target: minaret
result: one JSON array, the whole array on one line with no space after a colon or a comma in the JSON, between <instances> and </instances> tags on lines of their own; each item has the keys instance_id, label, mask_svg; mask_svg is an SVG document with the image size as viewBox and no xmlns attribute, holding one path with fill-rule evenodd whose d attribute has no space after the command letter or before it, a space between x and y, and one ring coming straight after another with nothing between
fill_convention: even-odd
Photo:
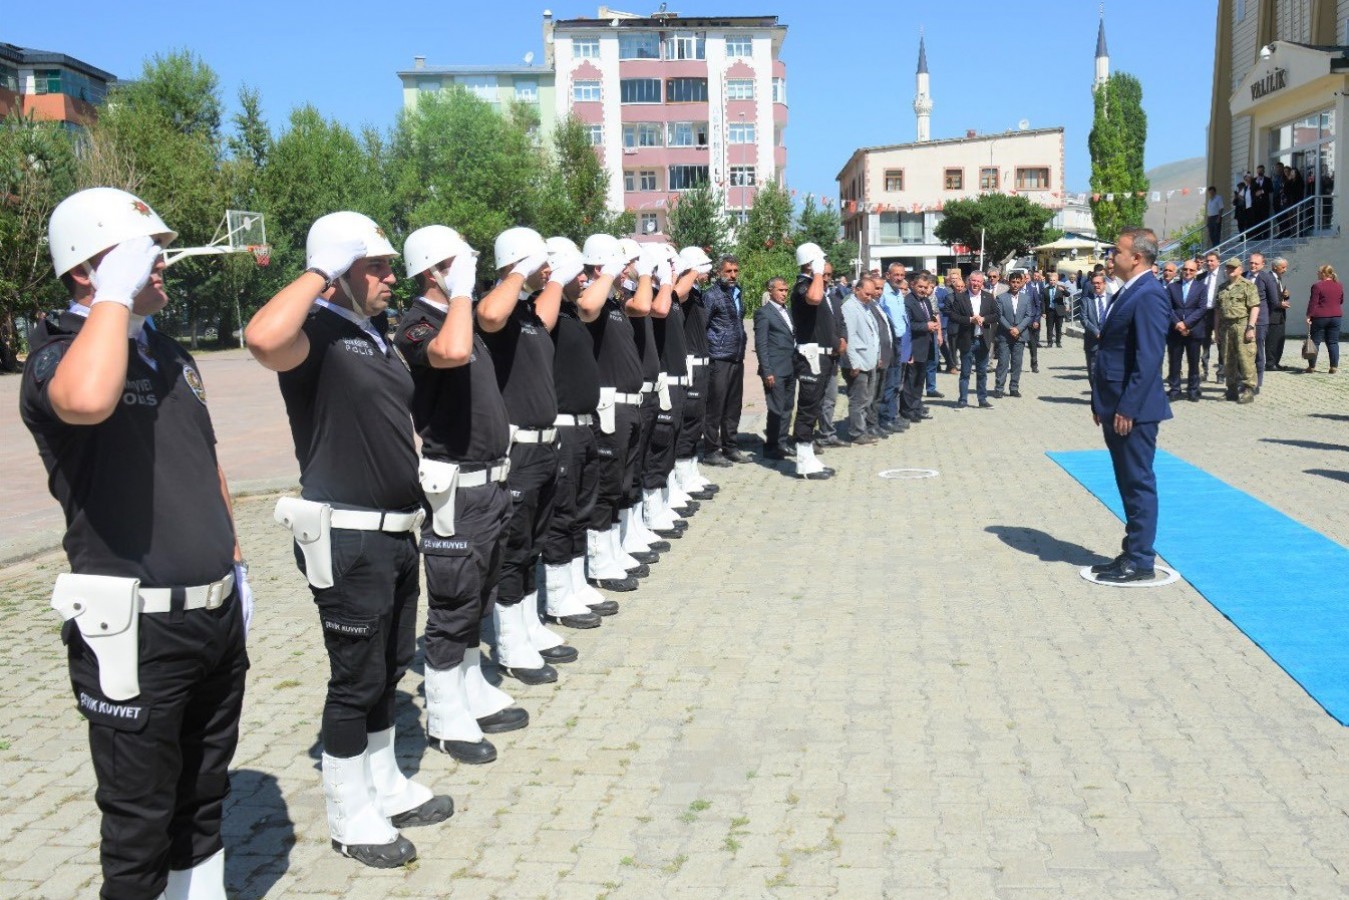
<instances>
[{"instance_id":1,"label":"minaret","mask_svg":"<svg viewBox=\"0 0 1349 900\"><path fill-rule=\"evenodd\" d=\"M916 114L916 133L918 142L927 142L930 138L930 115L933 105L929 91L929 75L923 35L920 30L920 43L916 79L916 91L913 107Z\"/></svg>"},{"instance_id":2,"label":"minaret","mask_svg":"<svg viewBox=\"0 0 1349 900\"><path fill-rule=\"evenodd\" d=\"M1103 85L1109 79L1109 59L1104 28L1104 4L1102 3L1100 9L1100 18L1095 58L1095 74L1094 89Z\"/></svg>"}]
</instances>

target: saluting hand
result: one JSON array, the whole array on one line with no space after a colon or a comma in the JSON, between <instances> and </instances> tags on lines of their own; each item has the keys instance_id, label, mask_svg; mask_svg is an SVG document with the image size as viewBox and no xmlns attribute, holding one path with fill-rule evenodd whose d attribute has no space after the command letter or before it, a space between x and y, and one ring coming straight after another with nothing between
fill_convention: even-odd
<instances>
[{"instance_id":1,"label":"saluting hand","mask_svg":"<svg viewBox=\"0 0 1349 900\"><path fill-rule=\"evenodd\" d=\"M92 280L95 290L92 303L107 302L117 302L131 309L136 297L146 286L160 257L161 249L150 236L139 236L118 244L103 257L92 275Z\"/></svg>"},{"instance_id":2,"label":"saluting hand","mask_svg":"<svg viewBox=\"0 0 1349 900\"><path fill-rule=\"evenodd\" d=\"M367 254L367 247L363 240L355 238L339 241L329 242L319 249L309 261L310 266L319 270L325 275L328 281L332 281L346 274L355 261L364 258Z\"/></svg>"}]
</instances>

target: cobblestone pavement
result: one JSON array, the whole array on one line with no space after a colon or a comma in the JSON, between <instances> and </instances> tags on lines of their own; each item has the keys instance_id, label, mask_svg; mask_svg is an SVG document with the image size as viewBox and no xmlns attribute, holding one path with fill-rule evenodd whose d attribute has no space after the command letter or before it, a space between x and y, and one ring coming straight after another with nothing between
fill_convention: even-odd
<instances>
[{"instance_id":1,"label":"cobblestone pavement","mask_svg":"<svg viewBox=\"0 0 1349 900\"><path fill-rule=\"evenodd\" d=\"M1042 350L1042 371L992 410L954 410L954 379L943 376L932 420L879 445L826 453L839 478L804 484L757 463L714 472L724 490L695 516L689 533L601 629L572 635L582 657L551 687L507 686L533 717L529 729L496 737L501 759L485 767L463 767L423 747L419 671L406 678L399 751L421 780L455 796L457 812L447 824L411 832L421 858L411 869L380 873L339 858L328 847L315 747L326 666L312 607L266 496L241 500L237 512L259 599L243 728L226 823L230 890L241 897L1186 897L1342 897L1349 891L1349 734L1184 582L1152 591L1100 589L1078 578L1077 567L1113 554L1120 523L1043 455L1045 450L1101 447L1085 404L1081 349ZM97 820L82 730L66 686L56 624L44 595L63 561L51 554L0 569L0 671L6 714L0 733L0 896L87 897L97 876ZM1341 376L1271 373L1255 405L1177 403L1177 419L1162 426L1162 446L1342 543L1349 537L1349 383ZM881 480L877 472L894 466L938 469L928 480ZM218 421L224 454L238 437Z\"/></svg>"}]
</instances>

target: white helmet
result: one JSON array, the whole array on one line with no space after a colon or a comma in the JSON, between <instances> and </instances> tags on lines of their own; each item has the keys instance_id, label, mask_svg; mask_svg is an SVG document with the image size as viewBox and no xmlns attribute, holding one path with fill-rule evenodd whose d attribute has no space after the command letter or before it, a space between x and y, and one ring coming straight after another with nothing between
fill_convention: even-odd
<instances>
[{"instance_id":1,"label":"white helmet","mask_svg":"<svg viewBox=\"0 0 1349 900\"><path fill-rule=\"evenodd\" d=\"M150 236L166 247L177 236L144 201L129 193L115 188L97 187L77 192L64 200L53 210L49 223L49 247L56 276L61 276L100 253L131 238Z\"/></svg>"},{"instance_id":2,"label":"white helmet","mask_svg":"<svg viewBox=\"0 0 1349 900\"><path fill-rule=\"evenodd\" d=\"M602 266L607 264L618 257L620 252L618 239L609 234L594 234L585 239L583 253L583 260L585 264L595 266Z\"/></svg>"},{"instance_id":3,"label":"white helmet","mask_svg":"<svg viewBox=\"0 0 1349 900\"><path fill-rule=\"evenodd\" d=\"M798 246L796 250L796 261L798 266L803 266L808 264L815 260L824 258L825 254L818 244L811 242L807 242Z\"/></svg>"},{"instance_id":4,"label":"white helmet","mask_svg":"<svg viewBox=\"0 0 1349 900\"><path fill-rule=\"evenodd\" d=\"M580 255L581 251L573 241L566 237L560 236L557 236L546 239L545 243L549 256L552 257L565 253Z\"/></svg>"},{"instance_id":5,"label":"white helmet","mask_svg":"<svg viewBox=\"0 0 1349 900\"><path fill-rule=\"evenodd\" d=\"M697 246L690 246L682 249L678 254L678 271L683 272L703 266L711 266L711 260L703 249Z\"/></svg>"},{"instance_id":6,"label":"white helmet","mask_svg":"<svg viewBox=\"0 0 1349 900\"><path fill-rule=\"evenodd\" d=\"M499 269L511 266L528 258L547 251L546 243L540 234L532 228L522 227L514 227L504 231L497 236L494 247L495 265Z\"/></svg>"},{"instance_id":7,"label":"white helmet","mask_svg":"<svg viewBox=\"0 0 1349 900\"><path fill-rule=\"evenodd\" d=\"M471 250L456 230L444 225L430 225L416 230L408 236L405 242L403 255L408 278L414 277L446 260Z\"/></svg>"},{"instance_id":8,"label":"white helmet","mask_svg":"<svg viewBox=\"0 0 1349 900\"><path fill-rule=\"evenodd\" d=\"M306 242L306 265L312 265L314 256L331 242L358 239L364 241L366 248L366 258L399 256L398 252L389 241L384 231L370 218L360 213L349 211L341 211L325 215L316 220L309 229Z\"/></svg>"},{"instance_id":9,"label":"white helmet","mask_svg":"<svg viewBox=\"0 0 1349 900\"><path fill-rule=\"evenodd\" d=\"M633 239L629 238L623 238L618 240L618 249L625 262L633 260L637 258L641 255L641 245Z\"/></svg>"}]
</instances>

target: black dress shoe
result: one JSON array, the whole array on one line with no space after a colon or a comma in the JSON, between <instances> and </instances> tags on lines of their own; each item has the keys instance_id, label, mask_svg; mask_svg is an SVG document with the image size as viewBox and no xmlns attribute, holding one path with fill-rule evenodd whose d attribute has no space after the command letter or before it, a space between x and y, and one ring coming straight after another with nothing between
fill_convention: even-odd
<instances>
[{"instance_id":1,"label":"black dress shoe","mask_svg":"<svg viewBox=\"0 0 1349 900\"><path fill-rule=\"evenodd\" d=\"M730 467L733 463L719 452L713 452L704 456L701 461L705 465L716 467Z\"/></svg>"},{"instance_id":2,"label":"black dress shoe","mask_svg":"<svg viewBox=\"0 0 1349 900\"><path fill-rule=\"evenodd\" d=\"M448 755L459 762L472 765L485 764L495 761L497 754L495 747L491 742L484 740L478 742L456 741L428 737L428 745L432 748Z\"/></svg>"},{"instance_id":3,"label":"black dress shoe","mask_svg":"<svg viewBox=\"0 0 1349 900\"><path fill-rule=\"evenodd\" d=\"M628 552L627 555L635 559L639 564L653 564L658 562L660 558L659 553L649 550L644 551L638 551Z\"/></svg>"},{"instance_id":4,"label":"black dress shoe","mask_svg":"<svg viewBox=\"0 0 1349 900\"><path fill-rule=\"evenodd\" d=\"M589 613L579 613L560 616L554 616L545 614L544 618L547 622L565 627L586 630L596 628L602 624L599 615L593 612ZM558 659L549 655L550 651L540 651L541 655L550 662L567 662L574 661L575 656L568 659Z\"/></svg>"},{"instance_id":5,"label":"black dress shoe","mask_svg":"<svg viewBox=\"0 0 1349 900\"><path fill-rule=\"evenodd\" d=\"M1169 392L1168 397L1169 401L1179 401L1182 396L1182 392L1178 390Z\"/></svg>"},{"instance_id":6,"label":"black dress shoe","mask_svg":"<svg viewBox=\"0 0 1349 900\"><path fill-rule=\"evenodd\" d=\"M826 448L823 442L819 440L813 440L812 445L813 451L817 454L821 454L825 452Z\"/></svg>"},{"instance_id":7,"label":"black dress shoe","mask_svg":"<svg viewBox=\"0 0 1349 900\"><path fill-rule=\"evenodd\" d=\"M734 448L723 451L724 457L734 463L745 463L750 461L749 457L737 448Z\"/></svg>"},{"instance_id":8,"label":"black dress shoe","mask_svg":"<svg viewBox=\"0 0 1349 900\"><path fill-rule=\"evenodd\" d=\"M1200 399L1200 393L1190 393L1187 398L1189 402L1198 402Z\"/></svg>"},{"instance_id":9,"label":"black dress shoe","mask_svg":"<svg viewBox=\"0 0 1349 900\"><path fill-rule=\"evenodd\" d=\"M703 501L711 500L715 496L715 492L703 489L705 490L686 491L687 495L696 500Z\"/></svg>"},{"instance_id":10,"label":"black dress shoe","mask_svg":"<svg viewBox=\"0 0 1349 900\"><path fill-rule=\"evenodd\" d=\"M808 480L827 480L835 475L834 470L826 467L826 468L820 471L809 474L804 477Z\"/></svg>"},{"instance_id":11,"label":"black dress shoe","mask_svg":"<svg viewBox=\"0 0 1349 900\"><path fill-rule=\"evenodd\" d=\"M660 537L666 539L681 539L683 535L683 529L677 528L667 529L653 528L652 531Z\"/></svg>"},{"instance_id":12,"label":"black dress shoe","mask_svg":"<svg viewBox=\"0 0 1349 900\"><path fill-rule=\"evenodd\" d=\"M878 439L873 435L866 433L864 433L857 436L852 440L855 445L865 445L877 443Z\"/></svg>"},{"instance_id":13,"label":"black dress shoe","mask_svg":"<svg viewBox=\"0 0 1349 900\"><path fill-rule=\"evenodd\" d=\"M770 447L765 446L761 457L772 460L783 460L787 459L787 454L779 447L774 446Z\"/></svg>"},{"instance_id":14,"label":"black dress shoe","mask_svg":"<svg viewBox=\"0 0 1349 900\"><path fill-rule=\"evenodd\" d=\"M530 669L518 668L501 665L500 669L503 674L508 675L528 685L538 685L556 682L558 678L558 672L551 666L546 661L542 667Z\"/></svg>"},{"instance_id":15,"label":"black dress shoe","mask_svg":"<svg viewBox=\"0 0 1349 900\"><path fill-rule=\"evenodd\" d=\"M629 577L636 578L645 578L650 576L650 566L644 563L640 563L636 566L625 569Z\"/></svg>"},{"instance_id":16,"label":"black dress shoe","mask_svg":"<svg viewBox=\"0 0 1349 900\"><path fill-rule=\"evenodd\" d=\"M507 732L522 729L528 726L529 720L529 715L527 711L518 707L509 707L494 714L477 719L478 727L485 733L491 734Z\"/></svg>"},{"instance_id":17,"label":"black dress shoe","mask_svg":"<svg viewBox=\"0 0 1349 900\"><path fill-rule=\"evenodd\" d=\"M658 540L648 544L648 549L653 552L660 553L666 553L672 548L668 541Z\"/></svg>"},{"instance_id":18,"label":"black dress shoe","mask_svg":"<svg viewBox=\"0 0 1349 900\"><path fill-rule=\"evenodd\" d=\"M1093 565L1090 569L1092 574L1098 574L1118 568L1121 563L1128 557L1122 553L1114 559L1107 563Z\"/></svg>"},{"instance_id":19,"label":"black dress shoe","mask_svg":"<svg viewBox=\"0 0 1349 900\"><path fill-rule=\"evenodd\" d=\"M367 845L343 844L334 839L330 841L332 848L342 855L374 868L396 868L404 866L416 860L417 852L414 845L405 837L398 835L393 842L383 845Z\"/></svg>"},{"instance_id":20,"label":"black dress shoe","mask_svg":"<svg viewBox=\"0 0 1349 900\"><path fill-rule=\"evenodd\" d=\"M605 600L598 603L587 604L588 608L599 616L604 617L615 615L619 609L619 604L613 600Z\"/></svg>"},{"instance_id":21,"label":"black dress shoe","mask_svg":"<svg viewBox=\"0 0 1349 900\"><path fill-rule=\"evenodd\" d=\"M968 400L962 399L957 402L956 408L961 409L968 408L969 405Z\"/></svg>"},{"instance_id":22,"label":"black dress shoe","mask_svg":"<svg viewBox=\"0 0 1349 900\"><path fill-rule=\"evenodd\" d=\"M638 580L629 576L622 579L591 579L589 583L601 589L617 592L632 592L638 589Z\"/></svg>"},{"instance_id":23,"label":"black dress shoe","mask_svg":"<svg viewBox=\"0 0 1349 900\"><path fill-rule=\"evenodd\" d=\"M1000 399L1004 397L1004 391L1000 388L993 390L992 396L996 399Z\"/></svg>"},{"instance_id":24,"label":"black dress shoe","mask_svg":"<svg viewBox=\"0 0 1349 900\"><path fill-rule=\"evenodd\" d=\"M565 644L555 647L538 651L546 663L568 663L576 661L579 657L578 651L574 647ZM598 626L598 616L594 616L596 622ZM549 620L556 622L559 620L551 619ZM570 616L566 618L574 618Z\"/></svg>"},{"instance_id":25,"label":"black dress shoe","mask_svg":"<svg viewBox=\"0 0 1349 900\"><path fill-rule=\"evenodd\" d=\"M1140 568L1130 561L1125 560L1116 568L1097 575L1097 582L1112 584L1120 584L1153 580L1155 576L1155 568Z\"/></svg>"},{"instance_id":26,"label":"black dress shoe","mask_svg":"<svg viewBox=\"0 0 1349 900\"><path fill-rule=\"evenodd\" d=\"M890 425L891 429L894 433L902 433L907 431L910 426L908 420L900 418Z\"/></svg>"},{"instance_id":27,"label":"black dress shoe","mask_svg":"<svg viewBox=\"0 0 1349 900\"><path fill-rule=\"evenodd\" d=\"M672 507L680 516L689 516L697 513L701 507L699 503L691 500L678 507Z\"/></svg>"},{"instance_id":28,"label":"black dress shoe","mask_svg":"<svg viewBox=\"0 0 1349 900\"><path fill-rule=\"evenodd\" d=\"M978 404L980 408L992 408L993 405L987 400L981 400Z\"/></svg>"},{"instance_id":29,"label":"black dress shoe","mask_svg":"<svg viewBox=\"0 0 1349 900\"><path fill-rule=\"evenodd\" d=\"M938 391L935 390L926 392L926 397L931 398L944 398L944 394Z\"/></svg>"},{"instance_id":30,"label":"black dress shoe","mask_svg":"<svg viewBox=\"0 0 1349 900\"><path fill-rule=\"evenodd\" d=\"M1015 398L1019 398L1022 396L1018 389L1013 389L1009 391L1008 396Z\"/></svg>"},{"instance_id":31,"label":"black dress shoe","mask_svg":"<svg viewBox=\"0 0 1349 900\"><path fill-rule=\"evenodd\" d=\"M1037 373L1039 372L1038 365L1033 365L1031 369L1032 374L1033 373Z\"/></svg>"},{"instance_id":32,"label":"black dress shoe","mask_svg":"<svg viewBox=\"0 0 1349 900\"><path fill-rule=\"evenodd\" d=\"M453 815L454 807L452 798L447 795L436 795L416 808L391 816L390 821L393 826L398 829L432 825L447 820Z\"/></svg>"}]
</instances>

